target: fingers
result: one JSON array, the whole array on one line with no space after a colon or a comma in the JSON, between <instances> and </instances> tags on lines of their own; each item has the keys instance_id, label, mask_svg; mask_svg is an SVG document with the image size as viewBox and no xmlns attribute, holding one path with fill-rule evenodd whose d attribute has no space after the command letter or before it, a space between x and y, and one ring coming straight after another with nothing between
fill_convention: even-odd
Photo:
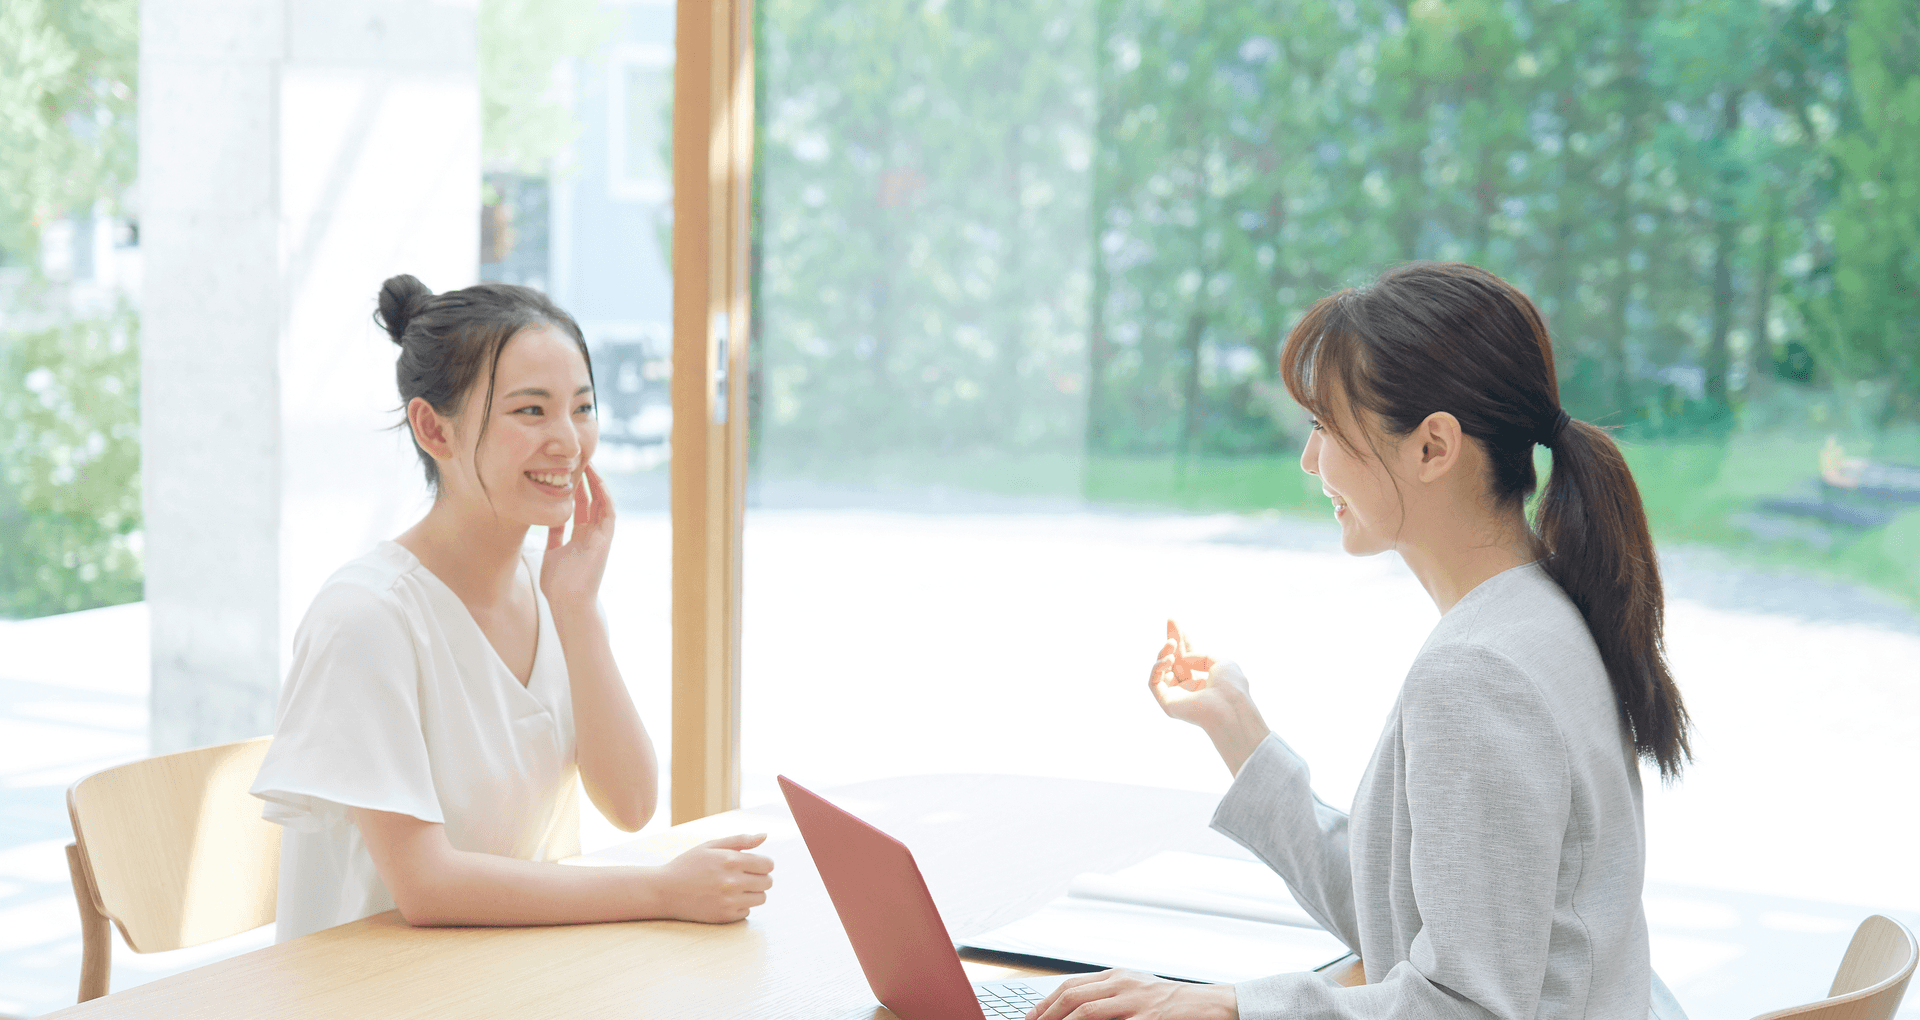
<instances>
[{"instance_id":1,"label":"fingers","mask_svg":"<svg viewBox=\"0 0 1920 1020\"><path fill-rule=\"evenodd\" d=\"M1168 653L1163 649L1161 656L1157 659L1150 671L1149 678L1149 686L1164 682L1176 658L1173 654Z\"/></svg>"},{"instance_id":2,"label":"fingers","mask_svg":"<svg viewBox=\"0 0 1920 1020\"><path fill-rule=\"evenodd\" d=\"M585 479L589 488L596 521L609 519L614 515L615 507L605 487L601 477L589 462L584 468Z\"/></svg>"},{"instance_id":3,"label":"fingers","mask_svg":"<svg viewBox=\"0 0 1920 1020\"><path fill-rule=\"evenodd\" d=\"M761 855L748 853L737 853L733 860L744 873L764 875L770 874L774 867L773 859Z\"/></svg>"},{"instance_id":4,"label":"fingers","mask_svg":"<svg viewBox=\"0 0 1920 1020\"><path fill-rule=\"evenodd\" d=\"M1203 655L1187 655L1176 660L1172 667L1172 672L1176 682L1185 689L1197 691L1205 687L1215 662L1211 657Z\"/></svg>"},{"instance_id":5,"label":"fingers","mask_svg":"<svg viewBox=\"0 0 1920 1020\"><path fill-rule=\"evenodd\" d=\"M1196 668L1205 669L1209 667L1195 665L1203 660L1210 664L1212 660L1204 656L1194 656L1190 641L1181 631L1176 621L1170 618L1167 622L1167 641L1161 648L1158 659L1149 679L1150 685L1162 682L1175 682L1185 686L1193 681L1192 671ZM1171 681L1164 677L1170 670L1172 674Z\"/></svg>"},{"instance_id":6,"label":"fingers","mask_svg":"<svg viewBox=\"0 0 1920 1020\"><path fill-rule=\"evenodd\" d=\"M1190 690L1198 690L1206 686L1207 680L1216 662L1212 657L1203 655L1186 655L1182 656L1166 656L1157 661L1150 677L1150 684L1161 684L1178 685Z\"/></svg>"},{"instance_id":7,"label":"fingers","mask_svg":"<svg viewBox=\"0 0 1920 1020\"><path fill-rule=\"evenodd\" d=\"M551 551L560 547L563 541L563 534L565 530L565 525L548 527L548 532L546 550Z\"/></svg>"},{"instance_id":8,"label":"fingers","mask_svg":"<svg viewBox=\"0 0 1920 1020\"><path fill-rule=\"evenodd\" d=\"M1173 1006L1173 1001L1182 985L1135 971L1119 969L1068 979L1028 1015L1033 1020L1113 1020L1141 1016L1163 1017L1187 1015L1191 1010Z\"/></svg>"},{"instance_id":9,"label":"fingers","mask_svg":"<svg viewBox=\"0 0 1920 1020\"><path fill-rule=\"evenodd\" d=\"M1063 981L1046 997L1028 1013L1029 1020L1055 1020L1059 1017L1063 1017L1081 1004L1076 990L1083 986L1099 982L1115 972L1105 971L1097 973L1072 976ZM1070 1003L1066 1001L1071 995L1077 1000Z\"/></svg>"},{"instance_id":10,"label":"fingers","mask_svg":"<svg viewBox=\"0 0 1920 1020\"><path fill-rule=\"evenodd\" d=\"M573 491L574 512L573 519L576 527L589 523L592 518L592 507L589 500L588 486L583 484L574 484Z\"/></svg>"},{"instance_id":11,"label":"fingers","mask_svg":"<svg viewBox=\"0 0 1920 1020\"><path fill-rule=\"evenodd\" d=\"M766 833L758 834L737 834L717 838L701 844L702 847L743 851L749 850L762 844L768 838Z\"/></svg>"}]
</instances>

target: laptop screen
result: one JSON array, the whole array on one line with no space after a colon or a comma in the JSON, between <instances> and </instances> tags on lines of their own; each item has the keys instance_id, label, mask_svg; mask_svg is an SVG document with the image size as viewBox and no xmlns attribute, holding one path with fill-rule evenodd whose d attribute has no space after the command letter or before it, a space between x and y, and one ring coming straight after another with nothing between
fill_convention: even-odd
<instances>
[{"instance_id":1,"label":"laptop screen","mask_svg":"<svg viewBox=\"0 0 1920 1020\"><path fill-rule=\"evenodd\" d=\"M805 842L876 998L903 1020L981 1020L983 1014L948 933L909 849L903 844L781 775L778 780Z\"/></svg>"}]
</instances>

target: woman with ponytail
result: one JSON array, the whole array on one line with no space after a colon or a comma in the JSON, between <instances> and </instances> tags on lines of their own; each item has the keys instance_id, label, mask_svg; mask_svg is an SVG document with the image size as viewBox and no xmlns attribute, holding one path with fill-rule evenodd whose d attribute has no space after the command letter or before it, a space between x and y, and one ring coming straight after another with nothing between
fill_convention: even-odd
<instances>
[{"instance_id":1,"label":"woman with ponytail","mask_svg":"<svg viewBox=\"0 0 1920 1020\"><path fill-rule=\"evenodd\" d=\"M1363 959L1366 984L1347 988L1314 973L1282 974L1229 986L1179 985L1120 970L1068 980L1032 1014L1036 1018L1458 1018L1462 1020L1678 1020L1681 1011L1651 969L1641 898L1644 856L1641 763L1672 780L1688 759L1688 718L1663 656L1661 579L1641 502L1621 453L1605 430L1573 419L1560 407L1550 338L1538 309L1518 290L1487 271L1460 264L1410 264L1317 303L1290 334L1281 360L1288 391L1315 419L1301 462L1331 500L1348 554L1400 553L1442 615L1411 667L1348 814L1315 799L1306 765L1266 724L1237 665L1191 651L1174 626L1149 677L1150 690L1168 716L1203 727L1235 777L1212 823L1278 871L1305 909ZM1534 447L1550 450L1553 466L1531 525L1524 509L1536 486Z\"/></svg>"},{"instance_id":2,"label":"woman with ponytail","mask_svg":"<svg viewBox=\"0 0 1920 1020\"><path fill-rule=\"evenodd\" d=\"M722 922L740 919L765 898L772 862L749 851L765 836L734 836L711 841L659 867L574 868L547 862L564 855L576 777L595 807L625 832L638 830L653 813L659 775L653 749L612 656L597 597L616 523L613 505L591 463L599 435L589 354L576 321L534 289L489 283L436 295L410 275L385 281L376 318L400 349L396 372L405 421L435 499L414 527L343 566L323 585L295 634L292 669L282 689L275 736L252 791L266 802L264 817L283 826L277 919L282 940L394 908L415 925L521 925L659 918ZM546 527L545 553L536 559L521 551L529 527Z\"/></svg>"}]
</instances>

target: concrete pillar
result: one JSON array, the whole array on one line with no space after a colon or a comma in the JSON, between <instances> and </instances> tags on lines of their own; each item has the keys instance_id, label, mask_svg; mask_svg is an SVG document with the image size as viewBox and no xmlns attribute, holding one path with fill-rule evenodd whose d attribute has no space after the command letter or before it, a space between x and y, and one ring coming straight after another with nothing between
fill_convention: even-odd
<instances>
[{"instance_id":1,"label":"concrete pillar","mask_svg":"<svg viewBox=\"0 0 1920 1020\"><path fill-rule=\"evenodd\" d=\"M339 565L402 529L425 508L425 490L406 435L385 428L397 421L393 344L370 320L379 285L387 275L410 271L438 291L473 283L478 259L479 116L475 0L143 0L141 7L140 172L146 594L152 621L152 739L156 753L268 733L297 622L320 583Z\"/></svg>"}]
</instances>

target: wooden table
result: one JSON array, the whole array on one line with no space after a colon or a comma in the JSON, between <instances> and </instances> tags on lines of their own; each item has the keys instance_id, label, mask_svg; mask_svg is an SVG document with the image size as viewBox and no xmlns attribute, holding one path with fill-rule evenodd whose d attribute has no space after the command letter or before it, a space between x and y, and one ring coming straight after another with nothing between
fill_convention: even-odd
<instances>
[{"instance_id":1,"label":"wooden table","mask_svg":"<svg viewBox=\"0 0 1920 1020\"><path fill-rule=\"evenodd\" d=\"M876 1020L894 1015L877 1005L783 801L687 823L583 859L582 863L658 863L706 839L737 832L770 832L763 850L777 862L770 899L744 922L717 926L661 921L526 928L417 929L388 912L159 980L54 1013L51 1017L364 1018L556 1017ZM953 938L960 940L1030 913L1061 893L1076 873L1119 869L1163 850L1240 853L1206 826L1216 799L1200 793L1081 781L993 775L939 775L877 780L820 791L910 846ZM972 961L966 966L976 981L1028 972Z\"/></svg>"}]
</instances>

